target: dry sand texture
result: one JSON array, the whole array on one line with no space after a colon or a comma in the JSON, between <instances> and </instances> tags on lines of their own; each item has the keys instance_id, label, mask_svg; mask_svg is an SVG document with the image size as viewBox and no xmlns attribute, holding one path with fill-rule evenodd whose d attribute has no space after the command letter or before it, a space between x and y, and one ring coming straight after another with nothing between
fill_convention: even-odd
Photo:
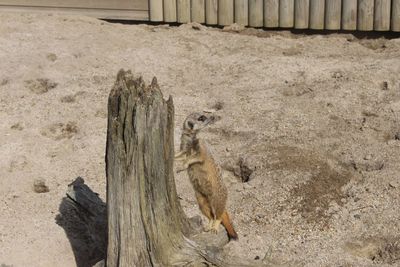
<instances>
[{"instance_id":1,"label":"dry sand texture","mask_svg":"<svg viewBox=\"0 0 400 267\"><path fill-rule=\"evenodd\" d=\"M250 258L264 258L299 266L400 266L400 181L400 140L400 39L384 39L360 40L351 35L293 35L287 32L264 32L249 30L236 33L195 25L184 25L179 27L115 24L84 17L0 13L0 197L0 266L76 266L74 255L63 228L56 223L60 203L65 194L67 185L79 175L85 178L87 184L104 198L105 188L104 163L107 97L119 68L131 69L149 82L153 76L157 77L165 96L173 95L176 112L176 147L178 143L181 125L187 113L216 107L222 119L202 134L214 151L215 156L224 168L224 178L229 190L229 206L240 240L227 245L223 251ZM184 172L176 176L182 206L190 216L199 214L191 186ZM251 179L244 184L238 175Z\"/></svg>"}]
</instances>

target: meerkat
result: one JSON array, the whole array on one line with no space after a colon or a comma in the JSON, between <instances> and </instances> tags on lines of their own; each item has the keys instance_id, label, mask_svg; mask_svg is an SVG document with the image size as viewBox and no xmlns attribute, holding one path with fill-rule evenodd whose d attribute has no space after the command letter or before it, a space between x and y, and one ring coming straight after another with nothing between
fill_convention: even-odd
<instances>
[{"instance_id":1,"label":"meerkat","mask_svg":"<svg viewBox=\"0 0 400 267\"><path fill-rule=\"evenodd\" d=\"M183 168L177 170L180 172L186 169L190 180L194 189L196 198L201 212L208 218L209 223L205 230L217 233L220 223L224 226L227 231L229 239L238 239L238 236L233 227L226 209L227 195L227 189L223 182L221 170L208 149L204 141L198 138L197 135L203 128L219 119L219 117L204 113L192 113L185 120L183 126L183 131L181 137L180 151L175 156L175 160L183 160Z\"/></svg>"}]
</instances>

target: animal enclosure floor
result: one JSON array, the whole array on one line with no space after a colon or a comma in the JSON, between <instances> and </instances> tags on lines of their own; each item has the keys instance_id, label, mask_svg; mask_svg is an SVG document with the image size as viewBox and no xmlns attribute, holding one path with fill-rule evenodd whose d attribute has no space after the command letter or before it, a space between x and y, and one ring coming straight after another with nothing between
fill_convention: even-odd
<instances>
[{"instance_id":1,"label":"animal enclosure floor","mask_svg":"<svg viewBox=\"0 0 400 267\"><path fill-rule=\"evenodd\" d=\"M176 116L175 139L177 148L182 123L186 115L197 110L216 109L222 119L202 133L224 170L224 179L229 191L229 210L240 240L229 243L223 250L227 254L296 266L398 266L400 262L400 75L400 39L358 39L349 34L315 35L293 35L287 32L263 32L256 30L244 30L237 33L195 25L183 25L179 27L113 24L85 17L10 13L0 13L0 266L68 267L77 265L71 245L64 230L59 224L59 207L68 185L78 176L84 177L87 184L104 198L106 185L104 160L107 122L107 99L119 69L129 69L143 76L148 83L156 75L165 97L173 96ZM182 207L189 216L200 215L187 174L181 173L175 176ZM36 179L44 181L50 192L35 193L33 187ZM236 174L245 174L250 180L244 184ZM83 239L80 250L88 249ZM84 260L78 257L78 264L85 266Z\"/></svg>"}]
</instances>

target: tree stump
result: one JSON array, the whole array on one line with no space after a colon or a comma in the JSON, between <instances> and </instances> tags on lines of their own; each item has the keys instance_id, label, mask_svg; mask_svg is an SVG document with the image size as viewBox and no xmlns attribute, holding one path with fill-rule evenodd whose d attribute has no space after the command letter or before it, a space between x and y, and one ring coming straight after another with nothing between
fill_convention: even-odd
<instances>
[{"instance_id":1,"label":"tree stump","mask_svg":"<svg viewBox=\"0 0 400 267\"><path fill-rule=\"evenodd\" d=\"M148 87L141 77L134 77L131 72L121 70L117 76L117 80L110 94L108 104L108 123L106 153L108 234L107 266L146 266L167 265L174 263L173 255L178 255L181 248L185 241L183 234L189 230L186 218L178 202L173 176L174 144L173 134L174 118L174 111L172 99L164 100L155 78Z\"/></svg>"},{"instance_id":2,"label":"tree stump","mask_svg":"<svg viewBox=\"0 0 400 267\"><path fill-rule=\"evenodd\" d=\"M196 227L185 215L180 205L175 186L173 169L174 153L174 109L172 97L165 101L155 78L150 85L146 85L141 77L136 77L129 71L120 70L115 84L110 94L108 102L108 119L106 153L107 199L107 211L108 245L105 263L106 267L147 266L268 266L260 261L244 261L231 256L228 260L222 257L220 247L229 241L223 230L219 235L204 233L193 236L196 231ZM69 189L69 195L74 197L76 204L81 199L89 206L94 202L78 196L83 185L83 180ZM103 261L95 266L104 266Z\"/></svg>"}]
</instances>

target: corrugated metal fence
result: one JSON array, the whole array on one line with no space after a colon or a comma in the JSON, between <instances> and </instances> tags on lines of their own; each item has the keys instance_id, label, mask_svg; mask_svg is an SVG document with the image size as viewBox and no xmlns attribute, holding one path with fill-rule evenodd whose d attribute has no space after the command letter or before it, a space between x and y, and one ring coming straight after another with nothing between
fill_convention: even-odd
<instances>
[{"instance_id":1,"label":"corrugated metal fence","mask_svg":"<svg viewBox=\"0 0 400 267\"><path fill-rule=\"evenodd\" d=\"M235 23L255 27L309 29L377 31L400 31L400 0L149 0L150 21L177 22L181 23L194 22L223 26Z\"/></svg>"}]
</instances>

